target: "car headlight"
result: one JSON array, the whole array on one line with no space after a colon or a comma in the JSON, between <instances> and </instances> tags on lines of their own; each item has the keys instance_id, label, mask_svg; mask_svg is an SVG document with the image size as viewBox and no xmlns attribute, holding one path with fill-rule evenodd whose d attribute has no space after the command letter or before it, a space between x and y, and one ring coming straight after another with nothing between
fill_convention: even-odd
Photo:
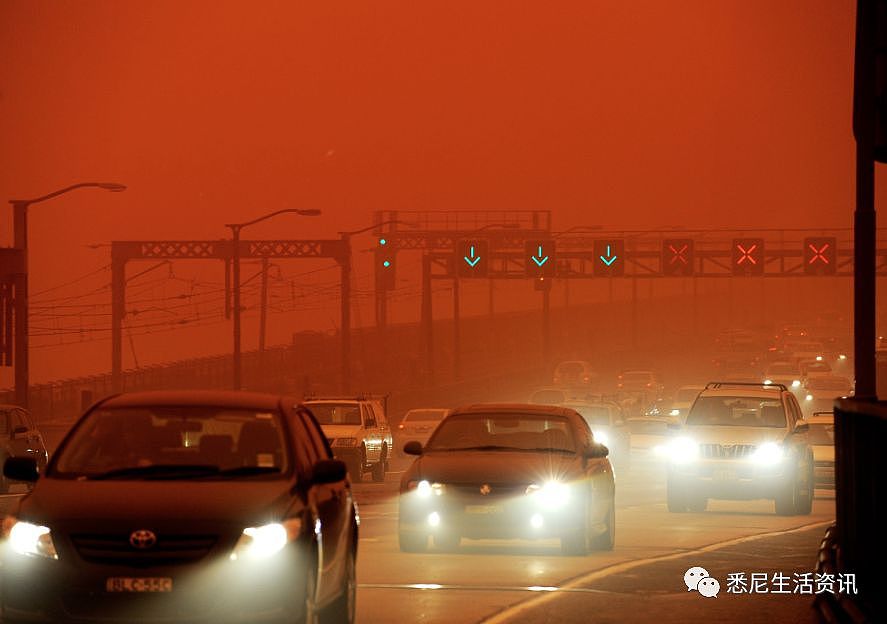
<instances>
[{"instance_id":1,"label":"car headlight","mask_svg":"<svg viewBox=\"0 0 887 624\"><path fill-rule=\"evenodd\" d=\"M421 498L428 498L434 495L439 496L443 494L445 490L445 484L435 482L433 483L423 479L418 481L410 481L407 486L408 490L415 490L416 494Z\"/></svg>"},{"instance_id":2,"label":"car headlight","mask_svg":"<svg viewBox=\"0 0 887 624\"><path fill-rule=\"evenodd\" d=\"M343 437L339 438L335 438L331 446L334 447L352 447L357 445L357 438L351 437Z\"/></svg>"},{"instance_id":3,"label":"car headlight","mask_svg":"<svg viewBox=\"0 0 887 624\"><path fill-rule=\"evenodd\" d=\"M570 489L568 485L557 481L548 481L542 485L534 484L530 484L526 490L526 494L533 497L542 507L551 510L556 510L565 506L570 501Z\"/></svg>"},{"instance_id":4,"label":"car headlight","mask_svg":"<svg viewBox=\"0 0 887 624\"><path fill-rule=\"evenodd\" d=\"M784 450L782 446L772 442L768 442L758 446L752 454L751 459L757 463L768 465L774 464L780 462L784 456Z\"/></svg>"},{"instance_id":5,"label":"car headlight","mask_svg":"<svg viewBox=\"0 0 887 624\"><path fill-rule=\"evenodd\" d=\"M697 443L690 439L685 437L680 437L673 440L666 446L665 451L668 458L672 462L681 464L690 462L696 459L699 453L699 448Z\"/></svg>"},{"instance_id":6,"label":"car headlight","mask_svg":"<svg viewBox=\"0 0 887 624\"><path fill-rule=\"evenodd\" d=\"M22 555L52 559L58 559L58 555L51 536L51 532L48 527L18 520L14 517L8 516L3 523L3 535L8 541L9 546L14 552Z\"/></svg>"},{"instance_id":7,"label":"car headlight","mask_svg":"<svg viewBox=\"0 0 887 624\"><path fill-rule=\"evenodd\" d=\"M680 410L678 409L671 409L669 413L669 415L673 417L680 416Z\"/></svg>"},{"instance_id":8,"label":"car headlight","mask_svg":"<svg viewBox=\"0 0 887 624\"><path fill-rule=\"evenodd\" d=\"M791 384L792 388L796 388L800 387L801 383L800 380L794 379Z\"/></svg>"},{"instance_id":9,"label":"car headlight","mask_svg":"<svg viewBox=\"0 0 887 624\"><path fill-rule=\"evenodd\" d=\"M259 560L268 558L278 553L290 542L295 540L302 531L302 520L297 518L292 518L279 523L272 523L257 527L245 528L237 542L229 558L233 561L241 559L248 559Z\"/></svg>"},{"instance_id":10,"label":"car headlight","mask_svg":"<svg viewBox=\"0 0 887 624\"><path fill-rule=\"evenodd\" d=\"M771 379L765 379L763 383L765 384L763 385L772 385L772 383L773 383Z\"/></svg>"},{"instance_id":11,"label":"car headlight","mask_svg":"<svg viewBox=\"0 0 887 624\"><path fill-rule=\"evenodd\" d=\"M814 398L812 394L807 394L805 398L806 401L812 401Z\"/></svg>"},{"instance_id":12,"label":"car headlight","mask_svg":"<svg viewBox=\"0 0 887 624\"><path fill-rule=\"evenodd\" d=\"M594 434L594 440L599 443L607 446L610 444L609 437L605 432L598 432Z\"/></svg>"}]
</instances>

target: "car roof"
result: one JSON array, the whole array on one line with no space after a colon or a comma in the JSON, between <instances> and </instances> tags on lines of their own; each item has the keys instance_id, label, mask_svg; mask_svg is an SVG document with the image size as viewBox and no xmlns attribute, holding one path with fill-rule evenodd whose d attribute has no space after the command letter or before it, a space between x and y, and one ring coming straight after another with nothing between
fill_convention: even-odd
<instances>
[{"instance_id":1,"label":"car roof","mask_svg":"<svg viewBox=\"0 0 887 624\"><path fill-rule=\"evenodd\" d=\"M299 403L297 399L279 395L249 392L195 390L191 391L180 391L143 391L114 395L101 401L99 405L103 408L158 406L205 406L247 409L276 410L281 404L294 406Z\"/></svg>"},{"instance_id":2,"label":"car roof","mask_svg":"<svg viewBox=\"0 0 887 624\"><path fill-rule=\"evenodd\" d=\"M739 397L776 399L781 398L783 392L788 392L777 385L772 385L770 389L762 384L759 387L734 384L727 382L723 382L723 387L712 388L704 389L699 396L720 396Z\"/></svg>"},{"instance_id":3,"label":"car roof","mask_svg":"<svg viewBox=\"0 0 887 624\"><path fill-rule=\"evenodd\" d=\"M532 415L549 416L574 417L579 415L574 410L560 406L525 403L486 403L482 404L472 404L459 407L451 411L450 416L466 414L478 414L510 412L511 413Z\"/></svg>"}]
</instances>

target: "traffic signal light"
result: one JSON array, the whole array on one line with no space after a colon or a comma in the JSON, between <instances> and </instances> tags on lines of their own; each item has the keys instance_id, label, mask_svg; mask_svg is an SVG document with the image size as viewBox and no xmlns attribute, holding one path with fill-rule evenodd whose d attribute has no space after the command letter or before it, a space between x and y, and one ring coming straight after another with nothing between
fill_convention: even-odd
<instances>
[{"instance_id":1,"label":"traffic signal light","mask_svg":"<svg viewBox=\"0 0 887 624\"><path fill-rule=\"evenodd\" d=\"M806 274L813 275L835 275L837 268L837 260L836 237L809 237L804 239L804 270Z\"/></svg>"},{"instance_id":2,"label":"traffic signal light","mask_svg":"<svg viewBox=\"0 0 887 624\"><path fill-rule=\"evenodd\" d=\"M694 243L693 239L664 239L662 245L662 260L661 268L663 275L674 276L691 276L694 272Z\"/></svg>"},{"instance_id":3,"label":"traffic signal light","mask_svg":"<svg viewBox=\"0 0 887 624\"><path fill-rule=\"evenodd\" d=\"M375 251L375 281L377 290L393 290L396 284L395 261L395 253L388 239L381 237L378 240L378 246Z\"/></svg>"},{"instance_id":4,"label":"traffic signal light","mask_svg":"<svg viewBox=\"0 0 887 624\"><path fill-rule=\"evenodd\" d=\"M764 274L764 240L760 238L744 238L740 239L733 239L732 254L732 271L734 275L747 276L756 276Z\"/></svg>"},{"instance_id":5,"label":"traffic signal light","mask_svg":"<svg viewBox=\"0 0 887 624\"><path fill-rule=\"evenodd\" d=\"M545 240L529 240L525 242L525 252L524 259L525 269L527 277L537 277L550 278L556 275L557 269L555 251L555 243L553 239Z\"/></svg>"},{"instance_id":6,"label":"traffic signal light","mask_svg":"<svg viewBox=\"0 0 887 624\"><path fill-rule=\"evenodd\" d=\"M467 278L486 277L488 273L489 261L489 248L488 241L484 240L460 240L457 245L455 260L458 276Z\"/></svg>"},{"instance_id":7,"label":"traffic signal light","mask_svg":"<svg viewBox=\"0 0 887 624\"><path fill-rule=\"evenodd\" d=\"M612 239L608 240L594 240L593 275L598 276L607 277L624 275L624 239Z\"/></svg>"}]
</instances>

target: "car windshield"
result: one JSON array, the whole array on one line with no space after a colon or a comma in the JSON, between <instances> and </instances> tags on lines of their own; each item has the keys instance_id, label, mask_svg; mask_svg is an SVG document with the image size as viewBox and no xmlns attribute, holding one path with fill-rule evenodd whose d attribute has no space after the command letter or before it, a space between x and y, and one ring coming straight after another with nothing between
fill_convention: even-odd
<instances>
[{"instance_id":1,"label":"car windshield","mask_svg":"<svg viewBox=\"0 0 887 624\"><path fill-rule=\"evenodd\" d=\"M207 407L144 407L98 409L90 413L76 429L60 450L51 476L66 478L172 478L241 477L285 472L288 467L288 454L279 414L260 410Z\"/></svg>"},{"instance_id":2,"label":"car windshield","mask_svg":"<svg viewBox=\"0 0 887 624\"><path fill-rule=\"evenodd\" d=\"M499 414L485 414L463 414L448 418L437 429L425 449L429 451L483 450L497 451L499 450L576 452L577 444L569 422L566 418L546 415L505 413Z\"/></svg>"},{"instance_id":3,"label":"car windshield","mask_svg":"<svg viewBox=\"0 0 887 624\"><path fill-rule=\"evenodd\" d=\"M589 425L604 425L608 426L611 424L610 411L608 407L604 406L574 405L568 405L581 415Z\"/></svg>"},{"instance_id":4,"label":"car windshield","mask_svg":"<svg viewBox=\"0 0 887 624\"><path fill-rule=\"evenodd\" d=\"M324 425L361 425L360 405L357 403L325 403L306 403L306 405L315 417L319 424Z\"/></svg>"},{"instance_id":5,"label":"car windshield","mask_svg":"<svg viewBox=\"0 0 887 624\"><path fill-rule=\"evenodd\" d=\"M659 420L629 419L627 422L629 430L633 434L665 435L668 433L667 422Z\"/></svg>"},{"instance_id":6,"label":"car windshield","mask_svg":"<svg viewBox=\"0 0 887 624\"><path fill-rule=\"evenodd\" d=\"M826 391L830 390L839 391L849 391L851 384L847 379L840 377L815 377L808 380L807 387L810 390L822 390Z\"/></svg>"},{"instance_id":7,"label":"car windshield","mask_svg":"<svg viewBox=\"0 0 887 624\"><path fill-rule=\"evenodd\" d=\"M724 396L702 396L697 399L687 418L686 425L691 426L730 426L753 427L786 427L784 408L780 400L754 397Z\"/></svg>"},{"instance_id":8,"label":"car windshield","mask_svg":"<svg viewBox=\"0 0 887 624\"><path fill-rule=\"evenodd\" d=\"M402 421L403 424L428 423L436 423L441 421L448 411L444 409L420 409L407 412Z\"/></svg>"},{"instance_id":9,"label":"car windshield","mask_svg":"<svg viewBox=\"0 0 887 624\"><path fill-rule=\"evenodd\" d=\"M830 446L834 445L834 423L811 423L809 426L808 440L810 445L823 446Z\"/></svg>"},{"instance_id":10,"label":"car windshield","mask_svg":"<svg viewBox=\"0 0 887 624\"><path fill-rule=\"evenodd\" d=\"M574 376L582 374L584 371L584 366L579 362L566 362L559 365L557 369L556 373L562 375L569 375Z\"/></svg>"},{"instance_id":11,"label":"car windshield","mask_svg":"<svg viewBox=\"0 0 887 624\"><path fill-rule=\"evenodd\" d=\"M552 405L557 405L561 404L565 401L566 397L562 391L556 390L541 390L535 392L530 401L535 404Z\"/></svg>"}]
</instances>

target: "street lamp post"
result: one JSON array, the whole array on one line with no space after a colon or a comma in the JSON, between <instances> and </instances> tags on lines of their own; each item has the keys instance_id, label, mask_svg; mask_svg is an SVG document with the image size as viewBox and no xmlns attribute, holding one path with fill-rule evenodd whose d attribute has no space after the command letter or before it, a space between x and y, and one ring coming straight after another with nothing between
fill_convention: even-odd
<instances>
[{"instance_id":1,"label":"street lamp post","mask_svg":"<svg viewBox=\"0 0 887 624\"><path fill-rule=\"evenodd\" d=\"M24 200L20 199L8 200L13 208L14 247L21 256L20 272L15 275L14 316L15 320L14 335L15 399L17 404L27 409L29 401L29 345L28 336L29 328L28 279L27 256L28 251L27 212L31 205L51 199L79 188L93 187L115 192L125 191L126 187L116 183L94 182L85 182L69 186L40 197Z\"/></svg>"},{"instance_id":2,"label":"street lamp post","mask_svg":"<svg viewBox=\"0 0 887 624\"><path fill-rule=\"evenodd\" d=\"M242 384L241 322L240 235L242 228L267 220L281 214L289 213L304 216L319 216L322 211L315 209L283 209L262 216L247 222L224 225L232 230L232 260L233 314L233 390L241 390Z\"/></svg>"}]
</instances>

